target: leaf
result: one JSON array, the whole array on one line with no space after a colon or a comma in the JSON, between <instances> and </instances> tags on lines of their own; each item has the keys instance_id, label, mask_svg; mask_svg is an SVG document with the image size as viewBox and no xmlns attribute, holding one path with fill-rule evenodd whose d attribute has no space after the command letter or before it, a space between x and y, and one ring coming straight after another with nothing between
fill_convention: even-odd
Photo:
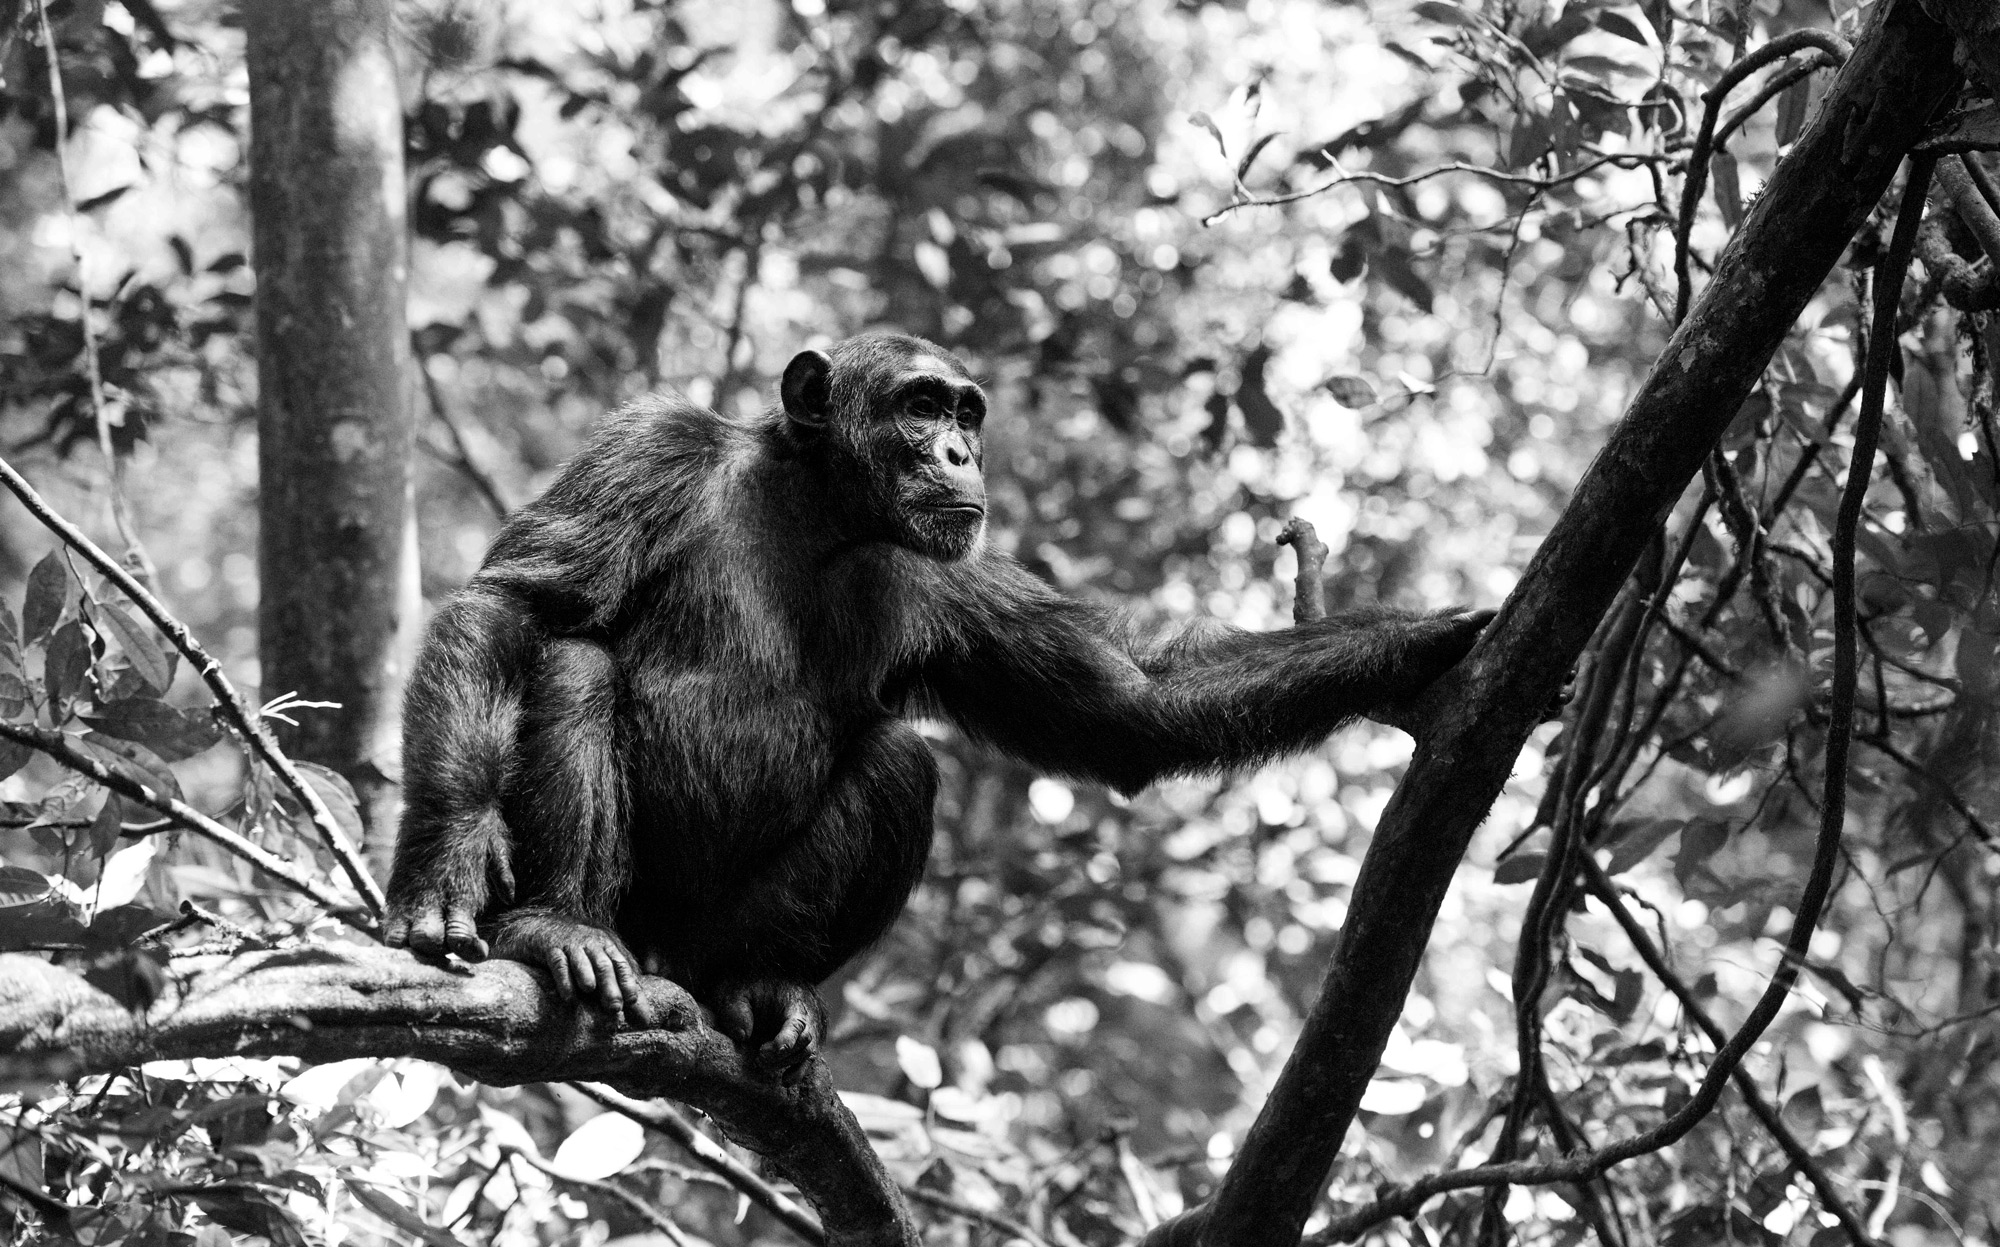
<instances>
[{"instance_id":1,"label":"leaf","mask_svg":"<svg viewBox=\"0 0 2000 1247\"><path fill-rule=\"evenodd\" d=\"M1271 141L1277 137L1279 132L1272 132L1263 135L1253 141L1237 166L1234 179L1241 184L1260 154Z\"/></svg>"},{"instance_id":2,"label":"leaf","mask_svg":"<svg viewBox=\"0 0 2000 1247\"><path fill-rule=\"evenodd\" d=\"M93 659L91 639L79 621L71 620L57 629L49 642L46 657L44 683L51 707L51 716L59 721L62 713L58 708L72 700L82 691Z\"/></svg>"},{"instance_id":3,"label":"leaf","mask_svg":"<svg viewBox=\"0 0 2000 1247\"><path fill-rule=\"evenodd\" d=\"M52 892L53 884L48 877L34 870L11 865L0 865L0 909L11 908L40 902Z\"/></svg>"},{"instance_id":4,"label":"leaf","mask_svg":"<svg viewBox=\"0 0 2000 1247\"><path fill-rule=\"evenodd\" d=\"M1716 151L1710 157L1710 171L1712 182L1712 196L1720 213L1732 231L1741 226L1743 219L1742 195L1736 159L1725 151Z\"/></svg>"},{"instance_id":5,"label":"leaf","mask_svg":"<svg viewBox=\"0 0 2000 1247\"><path fill-rule=\"evenodd\" d=\"M1476 27L1479 21L1471 14L1455 5L1447 3L1442 0L1423 0L1415 8L1415 12L1418 17L1442 24L1464 27Z\"/></svg>"},{"instance_id":6,"label":"leaf","mask_svg":"<svg viewBox=\"0 0 2000 1247\"><path fill-rule=\"evenodd\" d=\"M1493 877L1494 884L1508 885L1534 881L1538 878L1545 864L1546 854L1537 852L1517 854L1496 866Z\"/></svg>"},{"instance_id":7,"label":"leaf","mask_svg":"<svg viewBox=\"0 0 2000 1247\"><path fill-rule=\"evenodd\" d=\"M644 1129L638 1122L621 1113L609 1112L590 1118L565 1138L549 1162L567 1176L588 1181L602 1180L622 1172L638 1158L645 1146Z\"/></svg>"},{"instance_id":8,"label":"leaf","mask_svg":"<svg viewBox=\"0 0 2000 1247\"><path fill-rule=\"evenodd\" d=\"M1824 1126L1825 1116L1822 1094L1818 1086L1807 1086L1786 1100L1781 1110L1781 1119L1796 1133L1809 1137Z\"/></svg>"},{"instance_id":9,"label":"leaf","mask_svg":"<svg viewBox=\"0 0 2000 1247\"><path fill-rule=\"evenodd\" d=\"M164 761L143 745L117 739L93 730L82 737L80 743L86 752L117 773L151 788L158 795L179 798L183 795L177 778Z\"/></svg>"},{"instance_id":10,"label":"leaf","mask_svg":"<svg viewBox=\"0 0 2000 1247\"><path fill-rule=\"evenodd\" d=\"M86 936L86 928L63 906L51 900L39 904L0 909L0 952L55 947L73 947L81 945Z\"/></svg>"},{"instance_id":11,"label":"leaf","mask_svg":"<svg viewBox=\"0 0 2000 1247\"><path fill-rule=\"evenodd\" d=\"M941 1063L935 1048L910 1036L899 1035L895 1047L898 1063L902 1071L912 1084L927 1091L936 1089L943 1081Z\"/></svg>"},{"instance_id":12,"label":"leaf","mask_svg":"<svg viewBox=\"0 0 2000 1247\"><path fill-rule=\"evenodd\" d=\"M321 765L308 762L295 762L295 766L328 808L336 824L347 836L351 844L360 845L364 840L363 826L358 811L358 800L349 782L341 775Z\"/></svg>"},{"instance_id":13,"label":"leaf","mask_svg":"<svg viewBox=\"0 0 2000 1247\"><path fill-rule=\"evenodd\" d=\"M43 640L59 620L70 599L73 581L62 553L59 549L52 551L36 564L29 574L22 616L26 642Z\"/></svg>"},{"instance_id":14,"label":"leaf","mask_svg":"<svg viewBox=\"0 0 2000 1247\"><path fill-rule=\"evenodd\" d=\"M1275 446L1285 427L1285 415L1270 398L1265 388L1264 372L1272 353L1269 345L1261 344L1245 357L1241 367L1241 379L1234 398L1243 415L1246 429L1254 444L1264 447Z\"/></svg>"},{"instance_id":15,"label":"leaf","mask_svg":"<svg viewBox=\"0 0 2000 1247\"><path fill-rule=\"evenodd\" d=\"M17 674L23 672L24 666L20 649L20 635L11 609L0 603L0 666Z\"/></svg>"},{"instance_id":16,"label":"leaf","mask_svg":"<svg viewBox=\"0 0 2000 1247\"><path fill-rule=\"evenodd\" d=\"M1595 20L1598 27L1608 33L1644 47L1649 45L1643 30L1629 18L1615 11L1606 10L1598 13Z\"/></svg>"},{"instance_id":17,"label":"leaf","mask_svg":"<svg viewBox=\"0 0 2000 1247\"><path fill-rule=\"evenodd\" d=\"M0 778L11 776L22 768L34 756L35 750L24 744L8 738L0 738Z\"/></svg>"},{"instance_id":18,"label":"leaf","mask_svg":"<svg viewBox=\"0 0 2000 1247\"><path fill-rule=\"evenodd\" d=\"M1677 881L1686 888L1698 869L1727 843L1730 825L1723 819L1699 818L1689 821L1682 830L1680 847L1675 859L1675 873Z\"/></svg>"},{"instance_id":19,"label":"leaf","mask_svg":"<svg viewBox=\"0 0 2000 1247\"><path fill-rule=\"evenodd\" d=\"M461 1240L441 1229L429 1225L384 1193L351 1178L343 1180L347 1188L361 1204L378 1217L406 1233L412 1234L435 1247L466 1247Z\"/></svg>"},{"instance_id":20,"label":"leaf","mask_svg":"<svg viewBox=\"0 0 2000 1247\"><path fill-rule=\"evenodd\" d=\"M1614 876L1623 873L1647 859L1658 847L1682 828L1681 820L1662 818L1652 818L1618 824L1613 830L1612 851L1604 873Z\"/></svg>"},{"instance_id":21,"label":"leaf","mask_svg":"<svg viewBox=\"0 0 2000 1247\"><path fill-rule=\"evenodd\" d=\"M952 269L950 258L945 248L929 240L919 240L914 244L913 259L919 271L927 282L936 290L943 291L949 288Z\"/></svg>"},{"instance_id":22,"label":"leaf","mask_svg":"<svg viewBox=\"0 0 2000 1247\"><path fill-rule=\"evenodd\" d=\"M241 1187L213 1187L193 1192L188 1197L215 1222L243 1234L260 1235L270 1240L271 1247L310 1247L301 1229L288 1212L254 1189ZM458 1247L454 1240L450 1247Z\"/></svg>"},{"instance_id":23,"label":"leaf","mask_svg":"<svg viewBox=\"0 0 2000 1247\"><path fill-rule=\"evenodd\" d=\"M37 1127L20 1125L18 1117L15 1123L0 1126L0 1180L18 1190L47 1193L44 1144Z\"/></svg>"},{"instance_id":24,"label":"leaf","mask_svg":"<svg viewBox=\"0 0 2000 1247\"><path fill-rule=\"evenodd\" d=\"M165 693L175 676L173 656L162 649L151 630L141 625L120 608L99 603L93 621L105 625L118 642L134 670L154 693Z\"/></svg>"},{"instance_id":25,"label":"leaf","mask_svg":"<svg viewBox=\"0 0 2000 1247\"><path fill-rule=\"evenodd\" d=\"M20 675L0 672L0 717L11 719L21 715L32 701L32 692L28 684Z\"/></svg>"},{"instance_id":26,"label":"leaf","mask_svg":"<svg viewBox=\"0 0 2000 1247\"><path fill-rule=\"evenodd\" d=\"M1361 377L1343 374L1334 376L1322 383L1338 404L1351 409L1361 409L1375 404L1379 399L1372 385Z\"/></svg>"},{"instance_id":27,"label":"leaf","mask_svg":"<svg viewBox=\"0 0 2000 1247\"><path fill-rule=\"evenodd\" d=\"M163 993L167 982L165 971L166 949L124 950L98 958L84 974L85 981L116 1000L130 1012L143 1014ZM274 1243L279 1240L272 1234Z\"/></svg>"},{"instance_id":28,"label":"leaf","mask_svg":"<svg viewBox=\"0 0 2000 1247\"><path fill-rule=\"evenodd\" d=\"M1365 244L1351 235L1344 238L1329 261L1329 273L1339 282L1346 283L1357 279L1366 271L1368 254Z\"/></svg>"},{"instance_id":29,"label":"leaf","mask_svg":"<svg viewBox=\"0 0 2000 1247\"><path fill-rule=\"evenodd\" d=\"M1503 168L1510 171L1520 169L1536 161L1549 149L1552 132L1549 118L1534 111L1522 111L1515 116L1508 141Z\"/></svg>"},{"instance_id":30,"label":"leaf","mask_svg":"<svg viewBox=\"0 0 2000 1247\"><path fill-rule=\"evenodd\" d=\"M173 921L176 916L139 903L125 903L100 910L91 920L87 933L90 946L107 950L122 949L147 932Z\"/></svg>"},{"instance_id":31,"label":"leaf","mask_svg":"<svg viewBox=\"0 0 2000 1247\"><path fill-rule=\"evenodd\" d=\"M134 188L133 184L125 184L78 202L75 206L75 210L80 213L87 213L100 207L109 206Z\"/></svg>"},{"instance_id":32,"label":"leaf","mask_svg":"<svg viewBox=\"0 0 2000 1247\"><path fill-rule=\"evenodd\" d=\"M1409 252L1396 248L1386 248L1372 257L1374 269L1388 286L1414 303L1428 315L1433 309L1434 297L1429 283L1414 270Z\"/></svg>"},{"instance_id":33,"label":"leaf","mask_svg":"<svg viewBox=\"0 0 2000 1247\"><path fill-rule=\"evenodd\" d=\"M223 734L208 714L187 712L156 699L140 697L108 702L100 706L96 713L83 716L84 721L108 736L145 745L168 762L183 760L205 751L222 738Z\"/></svg>"},{"instance_id":34,"label":"leaf","mask_svg":"<svg viewBox=\"0 0 2000 1247\"><path fill-rule=\"evenodd\" d=\"M102 908L122 906L132 901L146 881L160 842L157 837L147 837L128 847L111 854L102 868L92 899ZM118 808L116 801L106 801L105 807L114 811ZM115 829L117 819L114 812L112 823Z\"/></svg>"},{"instance_id":35,"label":"leaf","mask_svg":"<svg viewBox=\"0 0 2000 1247\"><path fill-rule=\"evenodd\" d=\"M1813 87L1813 75L1808 75L1783 91L1780 96L1776 122L1776 142L1781 147L1794 143L1802 132L1807 118Z\"/></svg>"},{"instance_id":36,"label":"leaf","mask_svg":"<svg viewBox=\"0 0 2000 1247\"><path fill-rule=\"evenodd\" d=\"M1653 76L1652 71L1643 66L1601 55L1582 55L1565 59L1563 63L1564 68L1578 73L1591 80L1610 86L1619 78L1637 78L1650 80Z\"/></svg>"},{"instance_id":37,"label":"leaf","mask_svg":"<svg viewBox=\"0 0 2000 1247\"><path fill-rule=\"evenodd\" d=\"M1219 128L1209 114L1204 111L1197 111L1189 115L1189 122L1204 128L1213 138L1223 156L1227 158L1227 150L1226 143Z\"/></svg>"},{"instance_id":38,"label":"leaf","mask_svg":"<svg viewBox=\"0 0 2000 1247\"><path fill-rule=\"evenodd\" d=\"M121 801L114 794L108 794L88 830L88 840L94 854L102 858L115 848L120 828ZM109 902L115 905L131 898L127 896Z\"/></svg>"}]
</instances>

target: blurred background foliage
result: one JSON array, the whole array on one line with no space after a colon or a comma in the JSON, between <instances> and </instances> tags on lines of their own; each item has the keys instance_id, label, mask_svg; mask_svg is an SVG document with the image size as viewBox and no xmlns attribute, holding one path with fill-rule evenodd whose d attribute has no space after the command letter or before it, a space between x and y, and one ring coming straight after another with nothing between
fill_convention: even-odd
<instances>
[{"instance_id":1,"label":"blurred background foliage","mask_svg":"<svg viewBox=\"0 0 2000 1247\"><path fill-rule=\"evenodd\" d=\"M1294 555L1274 537L1300 516L1330 545L1329 604L1498 605L1669 331L1673 213L1702 92L1747 47L1801 26L1855 31L1848 0L1496 0L1492 3L1136 0L603 0L581 5L415 0L401 7L423 586L434 601L472 573L505 511L543 488L601 410L662 385L731 411L761 406L791 352L879 323L929 336L965 356L994 394L988 449L995 538L1050 581L1160 628L1206 617L1261 630L1289 622ZM1341 922L1362 849L1410 751L1407 737L1360 724L1312 754L1247 776L1165 783L1132 801L1034 776L940 730L939 840L925 885L886 943L829 988L835 1075L903 1181L1063 1243L1112 1243L1206 1195L1287 1054ZM1834 1171L1871 1228L1897 1244L1994 1242L2000 1217L1992 769L1995 641L1991 324L1940 306L1934 284L1907 300L1901 398L1863 552L1871 661L1846 868L1805 982L1750 1064L1791 1130ZM237 6L212 0L68 0L50 6L69 106L74 218L56 176L49 76L32 22L6 46L0 108L0 444L68 515L108 531L81 353L80 248L117 441L162 594L246 688L255 688L255 386L246 210L247 87ZM653 1231L618 1198L546 1171L618 1181L716 1244L790 1238L668 1145L567 1091L482 1089L415 1063L192 1062L0 1098L1 1174L98 1213L88 1242L590 1242ZM1686 566L1631 668L1616 754L1591 807L1597 853L1702 1004L1729 1025L1761 988L1808 857L1827 637L1826 543L1844 434L1822 431L1854 366L1873 224L1785 345L1710 478L1724 505L1684 503L1669 531L1694 523ZM1336 1175L1335 1200L1487 1153L1516 1068L1511 975L1556 724L1537 733L1449 895L1428 959ZM1709 1049L1594 899L1571 912L1543 998L1549 1076L1589 1140L1633 1132L1683 1100ZM38 758L5 780L0 852L83 916L195 901L237 925L208 939L268 939L301 909L202 843L165 838ZM1772 1141L1733 1098L1676 1150L1619 1168L1601 1190L1631 1243L1814 1242L1838 1233ZM56 640L97 590L55 570L8 653L21 679L16 714L98 713L132 656ZM1692 234L1698 269L1720 246L1828 76L1803 77L1721 148ZM166 746L189 799L297 856L314 850L238 754ZM1505 1212L1524 1242L1588 1237L1568 1189L1513 1191ZM20 595L50 539L15 507L0 509L0 571ZM1478 1198L1456 1196L1380 1241L1464 1236ZM937 1242L1005 1240L1009 1232L925 1205ZM1828 458L1770 507L1795 465ZM204 704L185 674L168 700Z\"/></svg>"}]
</instances>

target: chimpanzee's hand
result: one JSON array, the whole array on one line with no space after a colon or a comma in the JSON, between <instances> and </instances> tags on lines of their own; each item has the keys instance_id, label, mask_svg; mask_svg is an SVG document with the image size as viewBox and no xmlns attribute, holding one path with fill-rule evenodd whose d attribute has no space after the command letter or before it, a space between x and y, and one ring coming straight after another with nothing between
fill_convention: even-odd
<instances>
[{"instance_id":1,"label":"chimpanzee's hand","mask_svg":"<svg viewBox=\"0 0 2000 1247\"><path fill-rule=\"evenodd\" d=\"M1409 639L1413 666L1427 671L1432 679L1454 666L1469 652L1485 628L1497 616L1497 611L1489 609L1469 610L1453 608L1414 622Z\"/></svg>"},{"instance_id":2,"label":"chimpanzee's hand","mask_svg":"<svg viewBox=\"0 0 2000 1247\"><path fill-rule=\"evenodd\" d=\"M492 901L510 901L514 891L510 841L498 813L490 813L443 851L420 863L399 860L390 884L383 936L388 947L408 947L421 956L441 959L452 953L469 962L483 961L489 954L488 943L477 934L477 920Z\"/></svg>"},{"instance_id":3,"label":"chimpanzee's hand","mask_svg":"<svg viewBox=\"0 0 2000 1247\"><path fill-rule=\"evenodd\" d=\"M442 959L450 952L469 962L483 961L489 954L488 943L477 934L476 919L486 900L484 888L474 889L474 894L441 888L428 888L409 894L390 897L382 936L387 947L407 947L421 956Z\"/></svg>"},{"instance_id":4,"label":"chimpanzee's hand","mask_svg":"<svg viewBox=\"0 0 2000 1247\"><path fill-rule=\"evenodd\" d=\"M816 991L810 985L776 980L755 980L725 984L709 1000L719 1029L750 1051L757 1065L788 1083L795 1080L816 1048L824 1029L824 1009Z\"/></svg>"},{"instance_id":5,"label":"chimpanzee's hand","mask_svg":"<svg viewBox=\"0 0 2000 1247\"><path fill-rule=\"evenodd\" d=\"M1465 657L1497 611L1452 609L1408 621L1402 640L1403 651L1395 674L1405 691L1366 710L1367 718L1416 734L1431 716L1420 700L1430 684Z\"/></svg>"},{"instance_id":6,"label":"chimpanzee's hand","mask_svg":"<svg viewBox=\"0 0 2000 1247\"><path fill-rule=\"evenodd\" d=\"M495 955L541 968L549 974L559 997L569 1002L593 997L603 1008L641 1028L653 1025L640 994L636 959L615 933L592 924L543 913L526 914L518 911L505 917L495 943Z\"/></svg>"}]
</instances>

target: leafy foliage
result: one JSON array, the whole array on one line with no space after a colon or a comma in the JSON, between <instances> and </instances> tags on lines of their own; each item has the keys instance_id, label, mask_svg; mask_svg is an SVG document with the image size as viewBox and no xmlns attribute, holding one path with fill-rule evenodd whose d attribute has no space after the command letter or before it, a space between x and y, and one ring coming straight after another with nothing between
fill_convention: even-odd
<instances>
[{"instance_id":1,"label":"leafy foliage","mask_svg":"<svg viewBox=\"0 0 2000 1247\"><path fill-rule=\"evenodd\" d=\"M1831 67L1802 57L1753 75L1721 115L1795 76L1698 155L1703 96L1748 49L1807 24L1855 32L1850 6L1574 3L1321 5L993 0L898 5L635 3L599 13L425 0L404 7L414 346L430 401L422 498L426 590L443 593L471 572L505 500L531 496L602 407L663 384L729 409L761 403L791 350L884 319L967 353L996 394L989 463L997 534L1044 577L1157 625L1206 615L1253 628L1285 623L1291 565L1274 542L1287 518L1309 518L1332 550L1331 604L1498 602L1672 326L1683 179L1706 178L1685 232L1697 281L1810 114ZM1829 549L1879 220L1799 324L1629 591L1625 618L1587 657L1566 723L1539 731L1463 871L1330 1190L1330 1212L1396 1181L1492 1155L1521 1086L1517 1026L1534 1033L1562 1121L1535 1117L1523 1155L1626 1136L1683 1103L1712 1052L1692 1009L1730 1026L1764 983L1810 851L1828 692ZM945 773L932 874L886 945L830 990L836 1074L894 1175L908 1187L1064 1242L1115 1243L1211 1192L1309 1008L1407 742L1367 727L1238 782L1181 781L1130 801L1032 776L938 732ZM1900 1243L1995 1235L1995 836L1995 319L1954 309L1928 271L1903 298L1898 394L1861 544L1865 666L1843 879L1799 991L1748 1066L1781 1121L1866 1219ZM80 297L48 171L55 136L41 49L18 37L7 52L0 232L39 265L1 278L0 411L13 448L60 485L95 470L81 319L92 316L114 432L167 593L245 685L252 684L249 373L240 34L223 8L55 5L90 286ZM495 1092L409 1062L320 1067L224 1061L157 1065L0 1098L0 1201L19 1240L65 1232L11 1191L48 1192L81 1242L592 1241L645 1228L609 1181L715 1243L784 1233L685 1155L558 1089ZM326 931L265 878L9 738L0 739L0 948L54 956L140 1006L177 949L254 946ZM102 764L225 816L246 838L336 880L295 800L224 737L169 644L67 556L9 544L22 611L0 610L0 722L57 733ZM1636 1242L1833 1242L1825 1195L1735 1098L1672 1151L1627 1165L1593 1188L1514 1189L1500 1211L1524 1240L1570 1243L1602 1216ZM1558 833L1580 836L1611 888L1570 892L1545 930L1520 916ZM1470 1241L1486 1197L1467 1191L1430 1205L1417 1234ZM359 815L336 777L307 774L351 835ZM1614 900L1661 951L1672 985L1639 952ZM920 1203L939 1240L984 1228ZM1939 219L1944 246L1977 257L1961 225ZM1538 991L1518 993L1520 958L1548 969Z\"/></svg>"}]
</instances>

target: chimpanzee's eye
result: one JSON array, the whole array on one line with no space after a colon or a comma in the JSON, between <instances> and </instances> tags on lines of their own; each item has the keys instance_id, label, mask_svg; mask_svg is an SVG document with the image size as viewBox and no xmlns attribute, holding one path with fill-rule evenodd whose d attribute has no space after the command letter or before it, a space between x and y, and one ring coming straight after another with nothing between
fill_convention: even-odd
<instances>
[{"instance_id":1,"label":"chimpanzee's eye","mask_svg":"<svg viewBox=\"0 0 2000 1247\"><path fill-rule=\"evenodd\" d=\"M934 418L942 413L942 407L934 395L927 393L921 393L912 398L910 405L911 412L917 416L924 418Z\"/></svg>"}]
</instances>

